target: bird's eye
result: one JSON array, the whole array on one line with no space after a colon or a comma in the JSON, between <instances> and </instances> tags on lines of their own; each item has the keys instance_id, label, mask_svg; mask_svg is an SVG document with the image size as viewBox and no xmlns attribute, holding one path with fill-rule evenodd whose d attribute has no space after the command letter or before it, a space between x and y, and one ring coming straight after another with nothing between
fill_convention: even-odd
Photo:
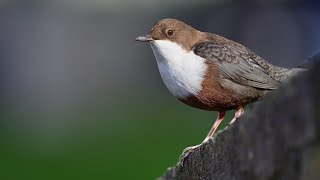
<instances>
[{"instance_id":1,"label":"bird's eye","mask_svg":"<svg viewBox=\"0 0 320 180\"><path fill-rule=\"evenodd\" d=\"M170 30L167 31L167 35L170 36L172 36L174 33L174 31L170 29Z\"/></svg>"}]
</instances>

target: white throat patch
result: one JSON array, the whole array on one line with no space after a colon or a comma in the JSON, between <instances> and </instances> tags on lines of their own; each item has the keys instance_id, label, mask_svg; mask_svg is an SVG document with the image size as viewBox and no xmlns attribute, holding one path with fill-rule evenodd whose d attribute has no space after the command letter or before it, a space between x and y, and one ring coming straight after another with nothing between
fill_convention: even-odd
<instances>
[{"instance_id":1,"label":"white throat patch","mask_svg":"<svg viewBox=\"0 0 320 180\"><path fill-rule=\"evenodd\" d=\"M202 83L207 67L205 63L205 59L198 56L192 51L188 52L179 45L175 43L168 40L155 40L151 45L153 52L156 58L158 67L162 78L165 84L171 93L178 98L184 99L191 95L197 95L202 88Z\"/></svg>"}]
</instances>

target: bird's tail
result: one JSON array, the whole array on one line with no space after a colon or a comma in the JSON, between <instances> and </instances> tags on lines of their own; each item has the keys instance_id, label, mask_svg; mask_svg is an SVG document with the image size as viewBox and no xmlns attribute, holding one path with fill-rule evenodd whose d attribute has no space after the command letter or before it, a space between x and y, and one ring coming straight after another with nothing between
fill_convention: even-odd
<instances>
[{"instance_id":1,"label":"bird's tail","mask_svg":"<svg viewBox=\"0 0 320 180\"><path fill-rule=\"evenodd\" d=\"M292 77L297 75L308 70L308 69L297 67L299 68L293 68L287 71L286 73L288 77Z\"/></svg>"},{"instance_id":2,"label":"bird's tail","mask_svg":"<svg viewBox=\"0 0 320 180\"><path fill-rule=\"evenodd\" d=\"M295 68L290 69L282 68L280 72L279 70L278 76L279 76L278 80L282 82L286 81L299 74L307 71L313 67L316 63L320 63L320 51L314 54L314 55L310 57L304 62L302 64Z\"/></svg>"},{"instance_id":3,"label":"bird's tail","mask_svg":"<svg viewBox=\"0 0 320 180\"><path fill-rule=\"evenodd\" d=\"M303 72L306 72L307 71L317 63L320 63L320 51L314 54L314 55L310 57L304 62L299 66L296 68L288 69L287 73L286 71L285 73L287 77L286 79L290 77L296 76L297 75Z\"/></svg>"},{"instance_id":4,"label":"bird's tail","mask_svg":"<svg viewBox=\"0 0 320 180\"><path fill-rule=\"evenodd\" d=\"M316 63L320 63L320 51L319 51L310 57L304 62L299 66L297 67L300 69L309 69L315 65Z\"/></svg>"}]
</instances>

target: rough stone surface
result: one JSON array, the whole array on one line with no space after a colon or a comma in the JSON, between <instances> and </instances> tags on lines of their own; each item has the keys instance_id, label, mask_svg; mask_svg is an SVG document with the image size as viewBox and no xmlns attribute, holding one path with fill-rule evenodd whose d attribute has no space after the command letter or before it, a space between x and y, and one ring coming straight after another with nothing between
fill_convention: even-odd
<instances>
[{"instance_id":1,"label":"rough stone surface","mask_svg":"<svg viewBox=\"0 0 320 180\"><path fill-rule=\"evenodd\" d=\"M320 179L320 89L320 63L315 63L312 69L306 73L294 78L278 90L272 93L262 101L250 105L246 110L245 114L232 125L228 128L217 133L210 141L194 151L192 155L187 158L185 165L178 164L174 167L170 168L160 179L170 180L175 179L187 180L192 179L245 180L276 180L280 179L301 180L305 180Z\"/></svg>"}]
</instances>

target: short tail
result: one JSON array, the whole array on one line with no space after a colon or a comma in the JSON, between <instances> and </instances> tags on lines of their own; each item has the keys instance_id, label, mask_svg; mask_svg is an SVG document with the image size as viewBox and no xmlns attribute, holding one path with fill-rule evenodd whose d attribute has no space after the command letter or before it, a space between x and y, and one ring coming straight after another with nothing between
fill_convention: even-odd
<instances>
[{"instance_id":1,"label":"short tail","mask_svg":"<svg viewBox=\"0 0 320 180\"><path fill-rule=\"evenodd\" d=\"M320 51L319 51L312 56L307 59L304 63L299 66L298 67L298 68L303 69L309 69L315 65L316 63L320 63Z\"/></svg>"},{"instance_id":2,"label":"short tail","mask_svg":"<svg viewBox=\"0 0 320 180\"><path fill-rule=\"evenodd\" d=\"M297 75L308 70L309 69L299 67L298 68L294 68L290 69L287 73L288 77L292 77Z\"/></svg>"},{"instance_id":3,"label":"short tail","mask_svg":"<svg viewBox=\"0 0 320 180\"><path fill-rule=\"evenodd\" d=\"M281 81L286 81L292 77L293 77L303 72L305 72L312 68L316 63L320 63L320 51L314 54L314 55L310 57L304 62L299 66L297 68L287 69L287 71L283 72L283 75Z\"/></svg>"}]
</instances>

